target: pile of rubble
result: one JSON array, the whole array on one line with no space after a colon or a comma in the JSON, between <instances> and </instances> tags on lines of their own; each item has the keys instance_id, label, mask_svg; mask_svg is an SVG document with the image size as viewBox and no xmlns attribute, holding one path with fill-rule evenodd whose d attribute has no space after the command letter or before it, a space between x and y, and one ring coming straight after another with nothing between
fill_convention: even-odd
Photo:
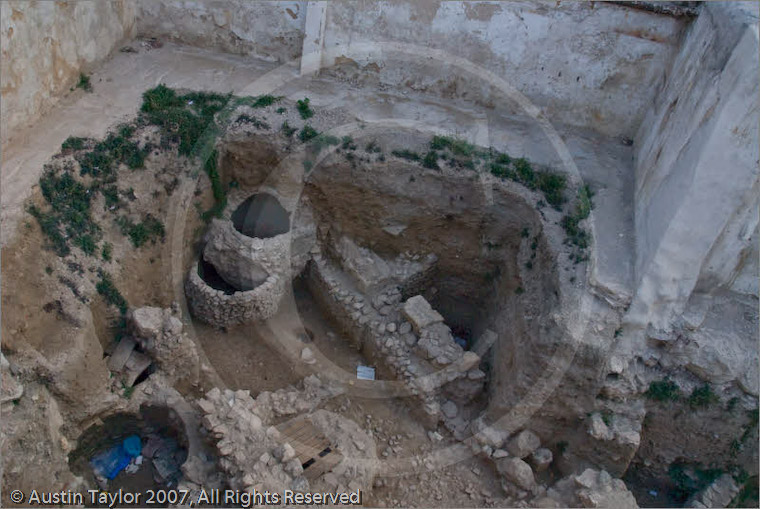
<instances>
[{"instance_id":1,"label":"pile of rubble","mask_svg":"<svg viewBox=\"0 0 760 509\"><path fill-rule=\"evenodd\" d=\"M506 432L495 426L489 426L481 418L473 422L473 427L476 432L471 443L474 452L493 461L497 470L503 476L502 487L507 495L518 500L532 499L533 507L609 507L638 508L635 499L622 480L614 478L607 472L587 469L580 475L572 475L562 479L548 489L535 478L548 469L554 460L552 451L541 446L540 438L530 430L525 429L511 436Z\"/></svg>"},{"instance_id":2,"label":"pile of rubble","mask_svg":"<svg viewBox=\"0 0 760 509\"><path fill-rule=\"evenodd\" d=\"M564 478L548 489L545 497L534 500L534 507L572 507L637 509L638 505L633 495L622 480L614 478L604 470L600 471L588 468L581 475L572 475Z\"/></svg>"},{"instance_id":3,"label":"pile of rubble","mask_svg":"<svg viewBox=\"0 0 760 509\"><path fill-rule=\"evenodd\" d=\"M165 376L172 380L183 380L198 381L200 365L198 353L194 344L183 331L182 321L178 318L179 312L178 304L174 303L171 310L152 307L144 307L131 310L127 317L128 329L144 352L150 356L158 365Z\"/></svg>"},{"instance_id":4,"label":"pile of rubble","mask_svg":"<svg viewBox=\"0 0 760 509\"><path fill-rule=\"evenodd\" d=\"M353 422L330 412L315 409L319 404L335 395L335 390L322 384L315 375L304 379L302 390L280 390L273 393L264 392L254 399L249 392L213 389L198 404L203 414L202 424L219 456L218 464L227 477L229 485L234 489L281 491L287 489L298 491L314 490L320 486L334 490L371 488L375 471L375 442ZM292 442L291 436L272 424L282 417L302 414L311 411L305 417L337 451L342 458L322 476L307 478L304 469L310 466L304 458L298 456L299 442Z\"/></svg>"},{"instance_id":5,"label":"pile of rubble","mask_svg":"<svg viewBox=\"0 0 760 509\"><path fill-rule=\"evenodd\" d=\"M230 486L235 489L280 491L287 489L302 491L309 488L308 482L303 476L303 469L292 447L278 444L279 432L272 426L265 426L261 418L256 412L256 406L248 391L224 391L214 388L198 403L204 415L202 424L215 444L219 457L219 466L225 472Z\"/></svg>"}]
</instances>

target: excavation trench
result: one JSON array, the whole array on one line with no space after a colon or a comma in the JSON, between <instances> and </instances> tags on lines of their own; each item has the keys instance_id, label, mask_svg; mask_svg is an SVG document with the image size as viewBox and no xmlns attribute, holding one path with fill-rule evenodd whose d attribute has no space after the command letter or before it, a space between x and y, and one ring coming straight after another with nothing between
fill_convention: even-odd
<instances>
[{"instance_id":1,"label":"excavation trench","mask_svg":"<svg viewBox=\"0 0 760 509\"><path fill-rule=\"evenodd\" d=\"M130 472L129 464L117 473L114 478L107 482L108 490L113 492L120 489L134 493L144 493L147 489L167 488L175 486L182 478L181 467L188 455L188 441L182 422L173 409L161 406L142 405L137 413L117 413L104 418L101 423L92 425L83 432L77 442L77 447L69 455L69 463L73 472L87 478L94 487L102 482L95 477L95 471L101 468L115 470L114 462L120 460L132 463L138 462L139 467ZM133 457L124 453L123 444L134 437L139 439Z\"/></svg>"},{"instance_id":2,"label":"excavation trench","mask_svg":"<svg viewBox=\"0 0 760 509\"><path fill-rule=\"evenodd\" d=\"M329 155L306 178L295 208L287 211L273 194L292 191L277 188L278 176L255 161L257 150L271 156L272 148L255 135L247 146L239 137L221 150L221 174L240 185L223 218L212 226L208 239L197 268L204 284L233 297L247 293L226 274L245 280L233 268L247 267L243 272L249 276L261 267L290 284L297 282L296 298L313 316L315 308L362 357L345 355L346 364L366 363L377 367L377 379L404 379L393 362L406 355L422 355L416 337L403 344L403 334L410 334L402 309L404 301L421 295L443 319L443 335L452 347L477 352L480 360L468 368L485 392L445 386L437 397L472 406L472 413L462 412L464 418L474 417L487 406L495 416L509 408L523 396L543 372L558 340L547 319L558 305L556 263L543 237L543 218L523 190L496 180L484 182L472 173L428 170L407 162L392 159L359 166L345 152ZM291 264L288 271L278 272L265 263L271 240L289 236ZM254 255L241 260L238 252L209 251L209 245L232 245L237 243ZM380 333L371 328L370 303L378 321L393 324ZM394 352L385 351L378 334L399 340ZM347 307L333 298L336 291L350 293L355 300ZM427 359L434 373L444 366L435 356ZM203 310L194 314L212 324L222 325ZM486 380L476 379L480 370L486 374Z\"/></svg>"}]
</instances>

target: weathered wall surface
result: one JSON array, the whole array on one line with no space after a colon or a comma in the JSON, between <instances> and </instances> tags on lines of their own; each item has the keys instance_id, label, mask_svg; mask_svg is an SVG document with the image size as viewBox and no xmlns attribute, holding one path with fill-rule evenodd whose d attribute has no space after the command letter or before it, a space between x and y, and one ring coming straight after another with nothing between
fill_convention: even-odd
<instances>
[{"instance_id":1,"label":"weathered wall surface","mask_svg":"<svg viewBox=\"0 0 760 509\"><path fill-rule=\"evenodd\" d=\"M376 2L336 0L328 3L324 32L323 66L330 66L347 58L355 61L369 73L377 74L379 81L392 86L400 85L437 92L446 97L478 97L486 104L504 104L505 98L485 89L483 81L457 68L435 60L421 72L421 63L390 63L391 55L378 50L363 58L356 55L354 49L377 42L392 42L419 46L419 56L426 57L427 49L440 50L447 54L466 59L502 77L544 110L551 121L590 127L606 134L633 136L664 74L677 50L684 21L675 18L603 3L568 2L559 4L533 1L511 2L442 2L436 1L404 2L394 1Z\"/></svg>"},{"instance_id":2,"label":"weathered wall surface","mask_svg":"<svg viewBox=\"0 0 760 509\"><path fill-rule=\"evenodd\" d=\"M758 51L757 4L752 11L732 3L707 3L689 32L665 84L639 130L635 145L635 221L637 250L636 273L638 289L631 312L631 320L651 323L657 328L667 328L672 318L682 311L693 291L710 292L720 288L757 296L757 233L759 197L758 188Z\"/></svg>"},{"instance_id":3,"label":"weathered wall surface","mask_svg":"<svg viewBox=\"0 0 760 509\"><path fill-rule=\"evenodd\" d=\"M94 0L46 2L12 1L3 2L0 6L0 39L2 62L0 69L0 92L2 96L2 141L4 145L16 129L31 124L56 103L58 97L77 82L79 74L101 61L124 39L132 36L135 23L135 5L126 0L99 1Z\"/></svg>"},{"instance_id":4,"label":"weathered wall surface","mask_svg":"<svg viewBox=\"0 0 760 509\"><path fill-rule=\"evenodd\" d=\"M265 60L282 62L300 57L302 46L307 1L259 1L253 2L244 0L214 1L139 0L138 4L138 33L147 36L167 37L178 42L205 47L212 47L232 53L251 55Z\"/></svg>"}]
</instances>

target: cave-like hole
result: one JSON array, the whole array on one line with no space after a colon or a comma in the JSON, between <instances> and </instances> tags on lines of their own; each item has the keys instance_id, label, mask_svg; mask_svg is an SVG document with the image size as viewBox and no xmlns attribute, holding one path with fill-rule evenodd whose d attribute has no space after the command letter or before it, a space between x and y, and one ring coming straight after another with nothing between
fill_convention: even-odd
<instances>
[{"instance_id":1,"label":"cave-like hole","mask_svg":"<svg viewBox=\"0 0 760 509\"><path fill-rule=\"evenodd\" d=\"M262 238L268 238L288 232L290 227L290 222L288 213L274 196L266 193L257 193L248 198L232 213L232 222L237 231L249 237Z\"/></svg>"},{"instance_id":2,"label":"cave-like hole","mask_svg":"<svg viewBox=\"0 0 760 509\"><path fill-rule=\"evenodd\" d=\"M238 291L238 289L231 285L221 277L214 266L201 257L198 264L198 274L208 285L217 290L223 291L227 295L231 295Z\"/></svg>"},{"instance_id":3,"label":"cave-like hole","mask_svg":"<svg viewBox=\"0 0 760 509\"><path fill-rule=\"evenodd\" d=\"M188 444L183 424L175 411L166 407L143 405L138 414L120 413L104 418L101 423L95 424L86 429L79 438L77 447L69 454L69 463L73 472L89 481L92 486L99 486L110 491L121 490L137 493L152 489L176 486L182 477L181 466L188 457ZM103 479L111 476L107 481L104 487Z\"/></svg>"}]
</instances>

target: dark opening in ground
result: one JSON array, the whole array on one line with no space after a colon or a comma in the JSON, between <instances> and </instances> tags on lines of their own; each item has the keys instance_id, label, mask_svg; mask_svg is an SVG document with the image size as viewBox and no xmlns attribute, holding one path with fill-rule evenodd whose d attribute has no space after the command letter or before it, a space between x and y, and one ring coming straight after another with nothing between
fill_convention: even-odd
<instances>
[{"instance_id":1,"label":"dark opening in ground","mask_svg":"<svg viewBox=\"0 0 760 509\"><path fill-rule=\"evenodd\" d=\"M289 215L274 196L264 193L259 193L253 195L244 201L232 214L232 221L235 229L246 236L258 238L268 238L288 232L290 227Z\"/></svg>"},{"instance_id":2,"label":"dark opening in ground","mask_svg":"<svg viewBox=\"0 0 760 509\"><path fill-rule=\"evenodd\" d=\"M223 291L227 295L231 295L238 291L238 289L231 285L219 275L217 271L213 265L200 257L198 265L198 274L208 285L217 290Z\"/></svg>"},{"instance_id":3,"label":"dark opening in ground","mask_svg":"<svg viewBox=\"0 0 760 509\"><path fill-rule=\"evenodd\" d=\"M73 472L87 479L93 487L97 486L112 492L120 489L134 493L142 493L146 490L176 486L182 477L181 466L187 458L187 440L182 423L175 411L167 407L149 406L143 405L138 415L125 413L120 413L104 418L101 424L92 425L83 432L78 441L78 446L69 455L69 462ZM118 448L127 438L138 436L140 440L139 456L132 457L129 464L104 486L96 478L92 460Z\"/></svg>"}]
</instances>

